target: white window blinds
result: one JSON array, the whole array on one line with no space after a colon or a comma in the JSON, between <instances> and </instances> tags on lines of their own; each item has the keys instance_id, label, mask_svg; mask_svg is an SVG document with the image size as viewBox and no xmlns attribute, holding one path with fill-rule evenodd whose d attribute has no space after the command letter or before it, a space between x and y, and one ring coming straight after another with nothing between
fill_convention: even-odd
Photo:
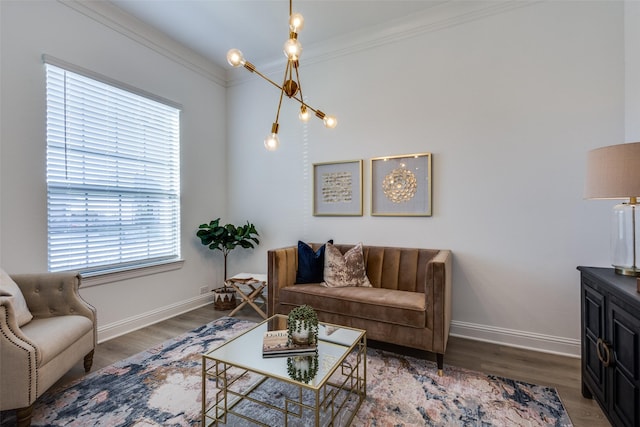
<instances>
[{"instance_id":1,"label":"white window blinds","mask_svg":"<svg viewBox=\"0 0 640 427\"><path fill-rule=\"evenodd\" d=\"M180 200L179 163L180 109L65 69L46 62L48 233L48 255L49 271L76 270L85 272L136 267L180 258Z\"/></svg>"}]
</instances>

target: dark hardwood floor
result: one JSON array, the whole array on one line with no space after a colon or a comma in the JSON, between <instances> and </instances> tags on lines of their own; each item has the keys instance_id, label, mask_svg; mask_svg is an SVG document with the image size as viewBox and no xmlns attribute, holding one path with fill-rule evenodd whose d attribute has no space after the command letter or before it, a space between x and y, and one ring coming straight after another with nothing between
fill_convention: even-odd
<instances>
[{"instance_id":1,"label":"dark hardwood floor","mask_svg":"<svg viewBox=\"0 0 640 427\"><path fill-rule=\"evenodd\" d=\"M598 427L610 425L595 401L583 398L581 394L580 359L560 356L454 337L450 337L445 358L445 370L447 364L536 384L550 386L557 389L575 427ZM227 311L216 311L210 305L186 313L99 344L96 350L92 371L102 368L160 343L227 314ZM245 307L235 317L256 321L262 320L250 307ZM85 375L80 364L59 381L64 383ZM427 354L427 359L436 360L433 355ZM382 346L371 341L370 346Z\"/></svg>"}]
</instances>

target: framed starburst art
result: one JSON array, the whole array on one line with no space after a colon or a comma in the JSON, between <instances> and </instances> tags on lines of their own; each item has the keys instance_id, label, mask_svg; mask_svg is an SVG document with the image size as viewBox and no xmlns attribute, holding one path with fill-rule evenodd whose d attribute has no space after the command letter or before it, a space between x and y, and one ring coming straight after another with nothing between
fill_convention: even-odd
<instances>
[{"instance_id":1,"label":"framed starburst art","mask_svg":"<svg viewBox=\"0 0 640 427\"><path fill-rule=\"evenodd\" d=\"M431 153L420 153L404 155L379 157L371 159L371 216L432 216L432 176Z\"/></svg>"}]
</instances>

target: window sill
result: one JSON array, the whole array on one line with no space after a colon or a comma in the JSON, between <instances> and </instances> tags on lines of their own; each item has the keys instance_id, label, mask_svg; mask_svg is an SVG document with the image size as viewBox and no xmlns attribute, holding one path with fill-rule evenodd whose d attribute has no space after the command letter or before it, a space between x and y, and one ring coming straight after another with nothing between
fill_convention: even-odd
<instances>
[{"instance_id":1,"label":"window sill","mask_svg":"<svg viewBox=\"0 0 640 427\"><path fill-rule=\"evenodd\" d=\"M91 287L145 276L180 269L184 263L183 259L167 261L159 263L125 268L127 269L116 269L100 271L88 273L81 273L82 280L81 284L81 288Z\"/></svg>"}]
</instances>

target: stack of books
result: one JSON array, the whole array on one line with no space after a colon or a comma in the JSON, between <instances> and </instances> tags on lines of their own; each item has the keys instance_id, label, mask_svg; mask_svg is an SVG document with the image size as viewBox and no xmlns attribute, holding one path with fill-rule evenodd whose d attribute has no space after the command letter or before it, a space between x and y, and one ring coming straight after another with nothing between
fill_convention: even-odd
<instances>
[{"instance_id":1,"label":"stack of books","mask_svg":"<svg viewBox=\"0 0 640 427\"><path fill-rule=\"evenodd\" d=\"M295 344L289 341L288 330L280 330L268 331L264 333L263 344L263 357L282 357L299 356L312 355L316 353L317 349L316 345L301 345Z\"/></svg>"}]
</instances>

